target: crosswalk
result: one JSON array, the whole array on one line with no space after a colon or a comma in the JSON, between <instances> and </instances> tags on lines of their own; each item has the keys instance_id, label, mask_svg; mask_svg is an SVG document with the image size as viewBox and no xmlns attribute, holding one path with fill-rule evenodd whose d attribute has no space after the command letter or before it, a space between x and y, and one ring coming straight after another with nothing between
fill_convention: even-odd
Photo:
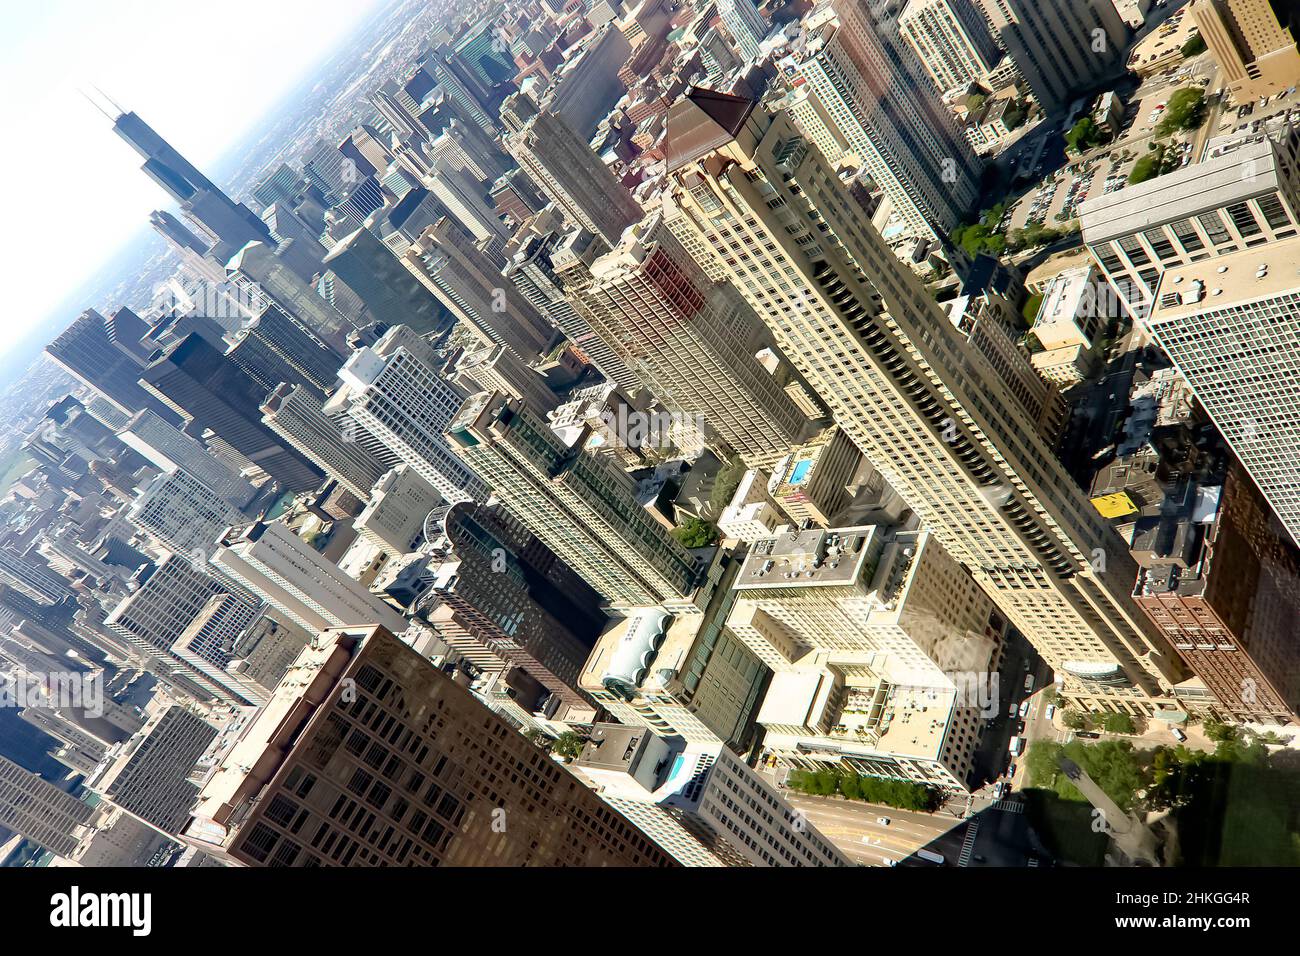
<instances>
[{"instance_id":1,"label":"crosswalk","mask_svg":"<svg viewBox=\"0 0 1300 956\"><path fill-rule=\"evenodd\" d=\"M957 863L958 867L965 867L969 865L973 852L978 831L980 826L979 818L973 818L969 823L966 829L966 833Z\"/></svg>"},{"instance_id":2,"label":"crosswalk","mask_svg":"<svg viewBox=\"0 0 1300 956\"><path fill-rule=\"evenodd\" d=\"M1023 813L1025 808L1024 802L1014 799L1003 799L992 804L990 808L1004 812L1019 813Z\"/></svg>"}]
</instances>

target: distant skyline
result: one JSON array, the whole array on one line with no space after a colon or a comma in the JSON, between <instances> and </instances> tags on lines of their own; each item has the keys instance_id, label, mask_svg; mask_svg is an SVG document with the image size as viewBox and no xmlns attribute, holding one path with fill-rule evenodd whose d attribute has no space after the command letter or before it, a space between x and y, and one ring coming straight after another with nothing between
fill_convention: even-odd
<instances>
[{"instance_id":1,"label":"distant skyline","mask_svg":"<svg viewBox=\"0 0 1300 956\"><path fill-rule=\"evenodd\" d=\"M151 209L172 207L169 197L140 171L140 157L112 131L112 124L81 95L98 87L125 109L137 112L193 161L220 179L214 168L360 24L391 0L281 0L275 3L229 0L218 7L149 0L120 5L51 0L43 5L23 5L6 12L0 44L0 80L11 96L6 112L13 140L0 157L0 168L17 214L0 242L6 274L11 277L7 293L9 321L0 324L0 367L40 328L51 326L54 335L69 294L97 275L128 243L136 241Z\"/></svg>"}]
</instances>

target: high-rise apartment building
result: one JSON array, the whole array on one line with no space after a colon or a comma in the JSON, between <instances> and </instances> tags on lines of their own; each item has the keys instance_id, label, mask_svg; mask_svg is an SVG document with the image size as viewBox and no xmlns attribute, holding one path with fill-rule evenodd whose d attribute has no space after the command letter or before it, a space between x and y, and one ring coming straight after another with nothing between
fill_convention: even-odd
<instances>
[{"instance_id":1,"label":"high-rise apartment building","mask_svg":"<svg viewBox=\"0 0 1300 956\"><path fill-rule=\"evenodd\" d=\"M706 419L728 445L750 462L774 461L807 436L810 421L754 356L764 348L771 348L770 333L742 296L729 282L714 282L680 245L657 213L629 229L621 243L591 265L589 275L579 277L575 269L565 273L571 301L596 332L670 412Z\"/></svg>"},{"instance_id":2,"label":"high-rise apartment building","mask_svg":"<svg viewBox=\"0 0 1300 956\"><path fill-rule=\"evenodd\" d=\"M261 406L262 422L293 448L359 498L364 499L372 486L385 472L384 464L357 440L356 429L327 415L320 401L310 390L301 385L283 383L268 395Z\"/></svg>"},{"instance_id":3,"label":"high-rise apartment building","mask_svg":"<svg viewBox=\"0 0 1300 956\"><path fill-rule=\"evenodd\" d=\"M52 853L62 857L71 857L88 833L87 829L95 813L91 805L64 791L4 757L0 757L0 826L36 843Z\"/></svg>"},{"instance_id":4,"label":"high-rise apartment building","mask_svg":"<svg viewBox=\"0 0 1300 956\"><path fill-rule=\"evenodd\" d=\"M1155 179L1086 201L1079 208L1083 240L1131 315L1144 319L1152 307L1154 291L1164 270L1284 240L1300 233L1300 129L1291 129L1277 142L1264 135L1252 142L1231 144L1215 155Z\"/></svg>"},{"instance_id":5,"label":"high-rise apartment building","mask_svg":"<svg viewBox=\"0 0 1300 956\"><path fill-rule=\"evenodd\" d=\"M599 236L610 246L617 244L622 233L628 226L642 218L643 212L631 195L592 149L558 116L544 110L530 118L522 129L506 136L506 147L521 167L573 225L582 227Z\"/></svg>"},{"instance_id":6,"label":"high-rise apartment building","mask_svg":"<svg viewBox=\"0 0 1300 956\"><path fill-rule=\"evenodd\" d=\"M717 250L711 268L732 280L770 325L782 350L831 409L838 424L956 560L962 562L1007 618L1030 639L1065 681L1064 694L1095 707L1153 708L1183 676L1181 664L1133 603L1128 579L1136 568L1117 537L1073 484L988 364L966 346L919 282L854 210L854 203L817 150L796 133L788 117L763 113L751 100L711 93L701 107L697 91L672 108L668 133L673 199L704 248ZM707 128L691 113L700 109L714 117Z\"/></svg>"},{"instance_id":7,"label":"high-rise apartment building","mask_svg":"<svg viewBox=\"0 0 1300 956\"><path fill-rule=\"evenodd\" d=\"M988 24L974 0L911 0L899 16L899 25L903 36L914 50L940 93L964 89L990 72L997 64L1002 55L989 31Z\"/></svg>"},{"instance_id":8,"label":"high-rise apartment building","mask_svg":"<svg viewBox=\"0 0 1300 956\"><path fill-rule=\"evenodd\" d=\"M1300 378L1296 359L1300 352L1300 280L1294 267L1300 252L1300 236L1201 262L1169 269L1162 274L1154 293L1155 303L1146 324L1152 336L1184 378L1293 541L1300 543L1300 461L1295 451L1300 442Z\"/></svg>"},{"instance_id":9,"label":"high-rise apartment building","mask_svg":"<svg viewBox=\"0 0 1300 956\"><path fill-rule=\"evenodd\" d=\"M468 399L447 428L453 451L487 484L509 512L615 606L643 606L683 600L695 586L695 560L643 508L633 494L632 480L607 460L584 453L582 440L566 446L533 411L496 393L483 392Z\"/></svg>"},{"instance_id":10,"label":"high-rise apartment building","mask_svg":"<svg viewBox=\"0 0 1300 956\"><path fill-rule=\"evenodd\" d=\"M671 866L673 858L549 757L442 672L383 629L373 627L329 630L301 655L270 702L204 788L190 833L245 866L491 866L564 865Z\"/></svg>"},{"instance_id":11,"label":"high-rise apartment building","mask_svg":"<svg viewBox=\"0 0 1300 956\"><path fill-rule=\"evenodd\" d=\"M814 28L795 71L822 103L850 148L891 202L896 213L916 235L943 237L962 222L979 197L980 164L913 53L899 36L896 18L887 17L878 6L847 0L833 0L834 17ZM700 137L716 125L709 112L727 114L725 100L711 100L707 91L697 90L691 99L695 110L677 109L677 124L700 123Z\"/></svg>"},{"instance_id":12,"label":"high-rise apartment building","mask_svg":"<svg viewBox=\"0 0 1300 956\"><path fill-rule=\"evenodd\" d=\"M221 546L211 562L263 600L285 613L296 623L313 632L326 628L378 624L396 633L406 630L406 623L402 615L324 557L283 524L259 521L242 528L231 528L221 541Z\"/></svg>"},{"instance_id":13,"label":"high-rise apartment building","mask_svg":"<svg viewBox=\"0 0 1300 956\"><path fill-rule=\"evenodd\" d=\"M573 768L592 784L603 800L619 810L685 866L850 866L840 851L782 798L774 788L724 746L675 742L655 734L645 727L598 723Z\"/></svg>"},{"instance_id":14,"label":"high-rise apartment building","mask_svg":"<svg viewBox=\"0 0 1300 956\"><path fill-rule=\"evenodd\" d=\"M450 384L441 372L443 362L426 342L404 325L389 329L372 347L362 347L352 356L339 374L345 386L324 406L327 413L342 413L407 463L436 488L446 501L481 500L486 494L485 486L452 452L445 435L446 427L465 399L462 393Z\"/></svg>"},{"instance_id":15,"label":"high-rise apartment building","mask_svg":"<svg viewBox=\"0 0 1300 956\"><path fill-rule=\"evenodd\" d=\"M1127 29L1112 0L978 0L992 29L1046 112L1053 113L1063 109L1074 93L1108 76L1122 74L1126 51Z\"/></svg>"},{"instance_id":16,"label":"high-rise apartment building","mask_svg":"<svg viewBox=\"0 0 1300 956\"><path fill-rule=\"evenodd\" d=\"M1195 0L1190 9L1200 35L1218 63L1227 87L1241 103L1253 98L1269 96L1295 86L1300 75L1300 52L1297 48L1297 40L1279 20L1271 0ZM1276 9L1287 10L1287 4L1278 4Z\"/></svg>"}]
</instances>

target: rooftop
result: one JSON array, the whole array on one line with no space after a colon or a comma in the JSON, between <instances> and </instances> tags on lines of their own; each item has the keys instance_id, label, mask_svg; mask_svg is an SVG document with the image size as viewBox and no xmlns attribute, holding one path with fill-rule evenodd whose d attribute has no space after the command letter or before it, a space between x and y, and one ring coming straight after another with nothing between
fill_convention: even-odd
<instances>
[{"instance_id":1,"label":"rooftop","mask_svg":"<svg viewBox=\"0 0 1300 956\"><path fill-rule=\"evenodd\" d=\"M663 147L667 160L667 168L671 171L713 151L731 141L743 126L757 104L754 100L696 86L670 108L667 118L667 131Z\"/></svg>"},{"instance_id":2,"label":"rooftop","mask_svg":"<svg viewBox=\"0 0 1300 956\"><path fill-rule=\"evenodd\" d=\"M1239 303L1267 298L1300 289L1300 236L1167 270L1163 273L1155 293L1155 301L1149 320L1153 324Z\"/></svg>"},{"instance_id":3,"label":"rooftop","mask_svg":"<svg viewBox=\"0 0 1300 956\"><path fill-rule=\"evenodd\" d=\"M828 531L816 528L803 531L794 531L757 542L750 551L737 577L735 588L739 590L767 587L796 587L847 585L857 580L870 550L868 546L879 529L873 526Z\"/></svg>"},{"instance_id":4,"label":"rooftop","mask_svg":"<svg viewBox=\"0 0 1300 956\"><path fill-rule=\"evenodd\" d=\"M1216 158L1193 164L1154 179L1085 201L1079 208L1079 218L1085 243L1091 244L1105 241L1180 219L1211 208L1218 208L1279 189L1279 171L1273 145L1267 141L1253 143Z\"/></svg>"}]
</instances>

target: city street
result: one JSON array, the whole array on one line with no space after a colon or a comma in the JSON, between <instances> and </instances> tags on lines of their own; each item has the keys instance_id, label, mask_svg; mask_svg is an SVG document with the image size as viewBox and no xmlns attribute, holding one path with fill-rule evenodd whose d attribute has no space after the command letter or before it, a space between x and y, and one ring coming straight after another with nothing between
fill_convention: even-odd
<instances>
[{"instance_id":1,"label":"city street","mask_svg":"<svg viewBox=\"0 0 1300 956\"><path fill-rule=\"evenodd\" d=\"M916 850L928 846L958 825L960 821L944 811L933 814L919 813L838 798L805 795L785 790L782 794L788 802L805 815L808 821L850 858L863 865L887 866L887 860L900 861L914 854ZM890 819L889 826L877 822L878 818Z\"/></svg>"}]
</instances>

